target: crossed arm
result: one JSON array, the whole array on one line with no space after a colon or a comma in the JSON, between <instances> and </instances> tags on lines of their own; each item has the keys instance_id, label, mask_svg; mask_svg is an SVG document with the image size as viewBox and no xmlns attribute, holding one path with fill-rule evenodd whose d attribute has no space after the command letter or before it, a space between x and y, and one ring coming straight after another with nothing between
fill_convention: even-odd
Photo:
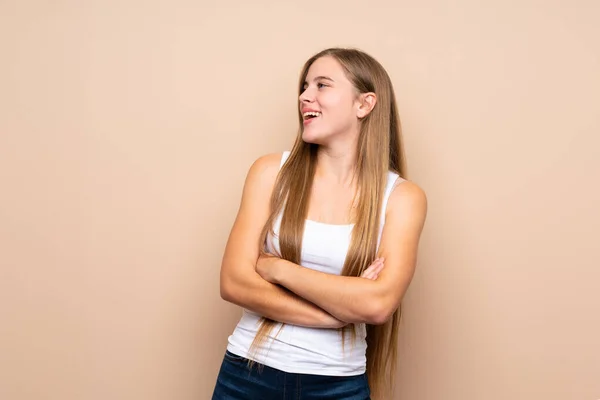
<instances>
[{"instance_id":1,"label":"crossed arm","mask_svg":"<svg viewBox=\"0 0 600 400\"><path fill-rule=\"evenodd\" d=\"M271 154L260 158L252 165L245 182L240 208L226 247L221 268L221 295L223 299L256 312L268 318L285 323L311 327L334 328L343 326L349 323L365 322L371 324L383 324L397 308L414 274L419 239L424 223L427 207L425 195L416 185L407 181L399 184L390 197L378 255L385 259L385 268L380 260L375 261L362 277L345 277L315 271L276 257L259 257L258 240L262 228L268 217L268 205L274 182L279 169L280 154Z\"/></svg>"}]
</instances>

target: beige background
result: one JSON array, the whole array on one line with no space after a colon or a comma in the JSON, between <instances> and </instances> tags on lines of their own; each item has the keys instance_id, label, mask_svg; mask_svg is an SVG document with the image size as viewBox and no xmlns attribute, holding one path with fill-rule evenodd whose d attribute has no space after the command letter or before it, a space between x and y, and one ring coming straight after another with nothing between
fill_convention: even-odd
<instances>
[{"instance_id":1,"label":"beige background","mask_svg":"<svg viewBox=\"0 0 600 400\"><path fill-rule=\"evenodd\" d=\"M209 399L227 338L240 314L239 309L219 299L218 274L224 244L234 218L247 168L258 155L290 148L296 129L296 81L302 63L315 52L331 45L356 46L376 56L388 70L397 90L411 177L428 192L430 211L422 242L418 271L405 300L396 400L594 400L600 398L600 265L599 244L600 8L598 1L373 1L326 1L314 3L275 1L5 1L0 1L0 398L8 400L187 400Z\"/></svg>"}]
</instances>

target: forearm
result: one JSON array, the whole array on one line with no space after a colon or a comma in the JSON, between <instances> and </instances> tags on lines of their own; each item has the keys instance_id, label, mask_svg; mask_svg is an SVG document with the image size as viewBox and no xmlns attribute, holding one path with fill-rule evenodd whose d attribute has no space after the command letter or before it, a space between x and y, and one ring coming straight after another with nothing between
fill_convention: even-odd
<instances>
[{"instance_id":1,"label":"forearm","mask_svg":"<svg viewBox=\"0 0 600 400\"><path fill-rule=\"evenodd\" d=\"M242 279L223 279L221 286L221 295L223 299L257 313L265 317L282 323L315 328L338 328L347 324L336 318L318 306L279 286L266 281L257 274L252 274Z\"/></svg>"},{"instance_id":2,"label":"forearm","mask_svg":"<svg viewBox=\"0 0 600 400\"><path fill-rule=\"evenodd\" d=\"M277 271L276 283L288 289L304 299L318 306L338 319L352 323L366 323L375 324L388 317L382 314L382 299L375 280L329 274L303 267L280 258L277 262Z\"/></svg>"}]
</instances>

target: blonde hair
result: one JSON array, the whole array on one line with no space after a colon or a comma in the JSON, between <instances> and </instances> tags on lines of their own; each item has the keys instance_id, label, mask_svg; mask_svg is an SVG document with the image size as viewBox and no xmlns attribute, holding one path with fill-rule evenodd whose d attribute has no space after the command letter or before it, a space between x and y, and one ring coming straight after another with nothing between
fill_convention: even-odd
<instances>
[{"instance_id":1,"label":"blonde hair","mask_svg":"<svg viewBox=\"0 0 600 400\"><path fill-rule=\"evenodd\" d=\"M378 99L372 111L361 122L356 154L357 202L354 225L350 244L341 275L348 276L360 276L376 257L381 215L381 208L389 169L405 178L405 160L403 152L400 124L393 86L387 73L380 63L368 54L356 49L332 48L322 51L310 58L303 67L299 82L299 95L302 91L310 67L317 59L326 56L335 58L342 67L346 76L359 93L374 92ZM318 145L302 141L303 115L298 111L300 129L288 159L279 172L271 198L270 214L260 237L261 252L269 234L273 234L273 225L279 213L283 210L279 234L280 254L281 258L300 264L303 232L315 170ZM400 307L384 325L367 325L367 375L373 398L388 398L396 368L397 335L401 312ZM256 349L265 341L277 322L263 318L251 348ZM354 339L356 333L354 323L348 327ZM342 340L347 330L341 328Z\"/></svg>"}]
</instances>

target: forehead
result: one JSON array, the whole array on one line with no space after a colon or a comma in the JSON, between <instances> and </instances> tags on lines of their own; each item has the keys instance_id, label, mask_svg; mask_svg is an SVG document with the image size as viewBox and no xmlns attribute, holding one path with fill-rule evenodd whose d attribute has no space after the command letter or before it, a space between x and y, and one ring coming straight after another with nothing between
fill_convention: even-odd
<instances>
[{"instance_id":1,"label":"forehead","mask_svg":"<svg viewBox=\"0 0 600 400\"><path fill-rule=\"evenodd\" d=\"M334 58L329 56L325 56L320 58L313 62L309 69L307 73L306 80L310 81L317 77L322 76L330 77L335 81L340 81L346 79L344 71L342 67L338 61Z\"/></svg>"}]
</instances>

